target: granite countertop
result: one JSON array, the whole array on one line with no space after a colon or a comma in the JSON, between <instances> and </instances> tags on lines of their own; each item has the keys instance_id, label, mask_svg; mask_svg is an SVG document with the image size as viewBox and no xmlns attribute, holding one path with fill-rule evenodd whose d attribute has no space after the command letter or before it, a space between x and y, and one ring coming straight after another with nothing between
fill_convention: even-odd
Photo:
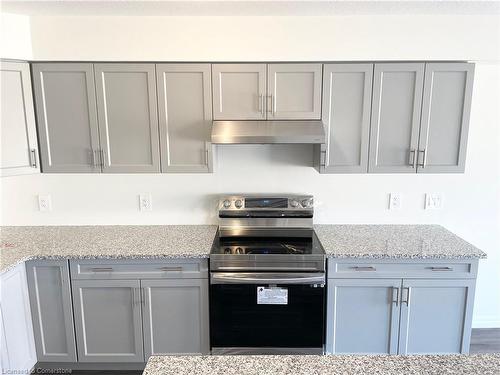
<instances>
[{"instance_id":1,"label":"granite countertop","mask_svg":"<svg viewBox=\"0 0 500 375\"><path fill-rule=\"evenodd\" d=\"M387 258L412 259L416 258L423 259L428 258L451 259L486 258L486 254L461 238L439 225L314 225L315 231L328 256L338 258Z\"/></svg>"},{"instance_id":2,"label":"granite countertop","mask_svg":"<svg viewBox=\"0 0 500 375\"><path fill-rule=\"evenodd\" d=\"M218 226L210 225L166 225L164 226L49 226L27 227L1 227L0 232L1 243L0 252L0 272L4 272L23 261L34 259L72 259L81 258L86 259L103 258L107 259L134 258L151 258L208 257Z\"/></svg>"},{"instance_id":3,"label":"granite countertop","mask_svg":"<svg viewBox=\"0 0 500 375\"><path fill-rule=\"evenodd\" d=\"M449 374L458 375L472 374L489 375L498 375L500 371L500 354L483 354L479 355L429 355L407 356L379 356L307 355L232 356L151 356L142 375L308 375L345 375L349 374L420 375L445 375Z\"/></svg>"}]
</instances>

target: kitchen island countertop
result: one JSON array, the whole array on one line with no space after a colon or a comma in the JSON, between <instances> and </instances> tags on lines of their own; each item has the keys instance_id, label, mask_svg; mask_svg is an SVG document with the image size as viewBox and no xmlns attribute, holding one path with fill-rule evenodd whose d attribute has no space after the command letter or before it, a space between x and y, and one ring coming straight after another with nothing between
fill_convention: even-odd
<instances>
[{"instance_id":1,"label":"kitchen island countertop","mask_svg":"<svg viewBox=\"0 0 500 375\"><path fill-rule=\"evenodd\" d=\"M380 355L370 356L318 355L280 355L258 356L151 356L145 369L143 375L326 375L373 374L396 375L464 375L468 374L489 375L498 375L500 371L500 354L482 354L478 355L429 355L407 356L384 356Z\"/></svg>"}]
</instances>

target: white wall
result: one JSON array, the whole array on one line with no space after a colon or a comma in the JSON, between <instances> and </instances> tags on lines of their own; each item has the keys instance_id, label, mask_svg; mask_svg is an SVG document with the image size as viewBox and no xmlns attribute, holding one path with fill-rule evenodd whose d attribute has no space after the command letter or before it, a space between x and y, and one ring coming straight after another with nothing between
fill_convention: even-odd
<instances>
[{"instance_id":1,"label":"white wall","mask_svg":"<svg viewBox=\"0 0 500 375\"><path fill-rule=\"evenodd\" d=\"M4 58L19 59L32 59L30 24L29 21L29 17L20 15L1 13L0 16L0 57Z\"/></svg>"},{"instance_id":2,"label":"white wall","mask_svg":"<svg viewBox=\"0 0 500 375\"><path fill-rule=\"evenodd\" d=\"M31 17L33 59L56 60L193 60L205 61L228 60L305 60L468 59L477 60L466 173L454 175L319 175L312 167L312 150L310 146L219 146L217 173L205 175L186 174L168 175L44 175L2 178L2 220L4 225L135 224L215 223L214 196L230 192L309 192L315 195L317 203L316 223L439 223L489 253L489 260L481 261L473 326L500 326L500 108L500 27L497 17L475 16L401 16L352 17L235 17L231 18L201 17ZM444 208L439 211L423 210L423 195L426 191L444 193ZM40 193L51 193L53 201L53 212L38 213L36 197ZM390 191L403 193L403 208L399 211L387 211L387 195ZM152 192L153 212L139 213L137 195L141 192Z\"/></svg>"}]
</instances>

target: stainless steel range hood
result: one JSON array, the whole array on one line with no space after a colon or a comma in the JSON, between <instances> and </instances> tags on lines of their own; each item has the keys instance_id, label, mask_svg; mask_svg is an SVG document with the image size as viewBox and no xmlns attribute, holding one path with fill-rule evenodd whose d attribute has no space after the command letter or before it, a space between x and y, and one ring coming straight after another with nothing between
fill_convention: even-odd
<instances>
[{"instance_id":1,"label":"stainless steel range hood","mask_svg":"<svg viewBox=\"0 0 500 375\"><path fill-rule=\"evenodd\" d=\"M269 121L264 120L260 121L213 121L211 140L215 144L318 144L325 143L325 132L323 124L321 120L297 121Z\"/></svg>"}]
</instances>

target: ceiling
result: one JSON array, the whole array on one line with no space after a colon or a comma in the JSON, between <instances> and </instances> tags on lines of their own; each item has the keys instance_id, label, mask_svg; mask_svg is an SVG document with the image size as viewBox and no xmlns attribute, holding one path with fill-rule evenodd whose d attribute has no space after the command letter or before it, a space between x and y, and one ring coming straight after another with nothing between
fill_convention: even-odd
<instances>
[{"instance_id":1,"label":"ceiling","mask_svg":"<svg viewBox=\"0 0 500 375\"><path fill-rule=\"evenodd\" d=\"M451 1L445 0L403 0L395 1L373 0L273 0L257 0L251 1L229 0L218 1L206 0L179 0L175 1L165 0L86 0L31 1L17 0L0 0L0 12L36 16L184 16L313 16L391 14L401 15L405 14L440 15L446 14L459 15L500 15L500 0Z\"/></svg>"}]
</instances>

